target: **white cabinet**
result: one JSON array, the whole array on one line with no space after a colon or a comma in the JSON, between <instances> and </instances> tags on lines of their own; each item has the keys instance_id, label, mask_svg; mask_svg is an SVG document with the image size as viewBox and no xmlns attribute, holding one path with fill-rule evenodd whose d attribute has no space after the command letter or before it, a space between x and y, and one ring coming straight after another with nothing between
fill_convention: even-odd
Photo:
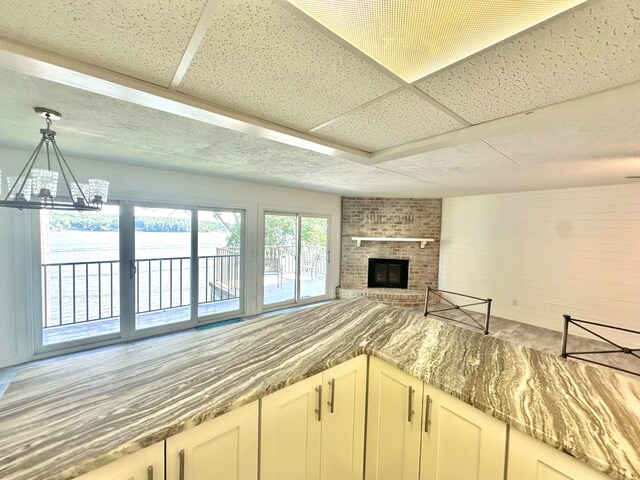
<instances>
[{"instance_id":1,"label":"white cabinet","mask_svg":"<svg viewBox=\"0 0 640 480\"><path fill-rule=\"evenodd\" d=\"M320 474L321 424L317 410L320 406L320 387L322 383L322 374L318 374L267 396L262 399L261 442L261 479L266 480L319 480Z\"/></svg>"},{"instance_id":2,"label":"white cabinet","mask_svg":"<svg viewBox=\"0 0 640 480\"><path fill-rule=\"evenodd\" d=\"M366 454L366 480L498 480L504 477L507 425L455 398L376 358L371 358L370 364L368 416Z\"/></svg>"},{"instance_id":3,"label":"white cabinet","mask_svg":"<svg viewBox=\"0 0 640 480\"><path fill-rule=\"evenodd\" d=\"M321 480L362 480L363 474L364 450L364 438L366 414L367 357L363 355L330 369L323 373L323 398L321 460Z\"/></svg>"},{"instance_id":4,"label":"white cabinet","mask_svg":"<svg viewBox=\"0 0 640 480\"><path fill-rule=\"evenodd\" d=\"M256 401L169 438L166 441L166 464L167 480L256 480L258 475L258 443L259 407Z\"/></svg>"},{"instance_id":5,"label":"white cabinet","mask_svg":"<svg viewBox=\"0 0 640 480\"><path fill-rule=\"evenodd\" d=\"M366 389L366 356L361 356L274 393L262 399L261 447L261 480L361 480L364 449L364 432Z\"/></svg>"},{"instance_id":6,"label":"white cabinet","mask_svg":"<svg viewBox=\"0 0 640 480\"><path fill-rule=\"evenodd\" d=\"M408 374L372 356L369 365L369 394L367 414L367 430L365 480L415 480L419 479L420 456L422 396L423 382Z\"/></svg>"},{"instance_id":7,"label":"white cabinet","mask_svg":"<svg viewBox=\"0 0 640 480\"><path fill-rule=\"evenodd\" d=\"M76 480L164 480L164 442L160 442L153 445L128 455L105 466L96 470L90 472L77 478Z\"/></svg>"},{"instance_id":8,"label":"white cabinet","mask_svg":"<svg viewBox=\"0 0 640 480\"><path fill-rule=\"evenodd\" d=\"M510 432L508 470L507 480L606 480L610 478L576 459L532 437L512 428Z\"/></svg>"},{"instance_id":9,"label":"white cabinet","mask_svg":"<svg viewBox=\"0 0 640 480\"><path fill-rule=\"evenodd\" d=\"M449 395L425 383L423 403L424 407L420 476L421 480L498 480L504 477L507 436L507 425L464 402Z\"/></svg>"}]
</instances>

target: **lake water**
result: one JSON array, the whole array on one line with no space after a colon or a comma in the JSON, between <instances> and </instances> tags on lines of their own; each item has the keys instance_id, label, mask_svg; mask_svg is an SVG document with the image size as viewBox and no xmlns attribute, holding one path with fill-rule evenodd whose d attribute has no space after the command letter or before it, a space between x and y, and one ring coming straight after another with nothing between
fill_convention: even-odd
<instances>
[{"instance_id":1,"label":"lake water","mask_svg":"<svg viewBox=\"0 0 640 480\"><path fill-rule=\"evenodd\" d=\"M57 263L102 261L119 260L119 232L54 231L49 233L49 246L43 253L43 263ZM136 258L147 258L186 257L190 256L190 234L177 232L136 232ZM216 247L225 247L227 234L223 232L199 233L199 256L216 255Z\"/></svg>"}]
</instances>

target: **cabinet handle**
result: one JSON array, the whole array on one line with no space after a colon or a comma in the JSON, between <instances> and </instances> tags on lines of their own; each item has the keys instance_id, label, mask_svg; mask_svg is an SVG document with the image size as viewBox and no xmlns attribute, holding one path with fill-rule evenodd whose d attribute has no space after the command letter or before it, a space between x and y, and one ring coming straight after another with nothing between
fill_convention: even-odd
<instances>
[{"instance_id":1,"label":"cabinet handle","mask_svg":"<svg viewBox=\"0 0 640 480\"><path fill-rule=\"evenodd\" d=\"M412 422L413 418L415 412L413 408L413 399L415 391L412 386L409 386L408 403L408 422Z\"/></svg>"},{"instance_id":2,"label":"cabinet handle","mask_svg":"<svg viewBox=\"0 0 640 480\"><path fill-rule=\"evenodd\" d=\"M317 420L321 422L321 416L322 396L322 385L320 385L314 388L317 393L317 409L316 407L315 412L317 415Z\"/></svg>"},{"instance_id":3,"label":"cabinet handle","mask_svg":"<svg viewBox=\"0 0 640 480\"><path fill-rule=\"evenodd\" d=\"M332 414L334 413L335 393L335 379L331 379L328 383L330 388L330 399L327 403L327 404L330 408L330 413Z\"/></svg>"},{"instance_id":4,"label":"cabinet handle","mask_svg":"<svg viewBox=\"0 0 640 480\"><path fill-rule=\"evenodd\" d=\"M147 470L147 480L153 480L153 466L149 466Z\"/></svg>"},{"instance_id":5,"label":"cabinet handle","mask_svg":"<svg viewBox=\"0 0 640 480\"><path fill-rule=\"evenodd\" d=\"M425 427L424 431L425 433L429 433L430 423L431 425L430 412L430 408L431 398L428 394L426 397L425 418Z\"/></svg>"},{"instance_id":6,"label":"cabinet handle","mask_svg":"<svg viewBox=\"0 0 640 480\"><path fill-rule=\"evenodd\" d=\"M186 451L182 450L179 453L179 480L184 480L185 460L185 452Z\"/></svg>"}]
</instances>

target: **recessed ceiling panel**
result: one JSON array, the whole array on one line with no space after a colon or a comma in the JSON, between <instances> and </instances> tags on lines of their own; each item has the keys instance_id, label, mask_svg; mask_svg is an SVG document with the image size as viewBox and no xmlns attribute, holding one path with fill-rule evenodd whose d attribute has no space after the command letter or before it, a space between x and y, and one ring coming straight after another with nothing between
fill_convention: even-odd
<instances>
[{"instance_id":1,"label":"recessed ceiling panel","mask_svg":"<svg viewBox=\"0 0 640 480\"><path fill-rule=\"evenodd\" d=\"M403 90L349 114L330 123L326 126L313 131L313 134L339 143L372 152L461 128L463 125L433 106L417 95L408 90Z\"/></svg>"},{"instance_id":2,"label":"recessed ceiling panel","mask_svg":"<svg viewBox=\"0 0 640 480\"><path fill-rule=\"evenodd\" d=\"M417 85L421 89L468 121L475 124L533 109L640 80L640 3L636 1L601 0L588 4L533 30L430 77Z\"/></svg>"},{"instance_id":3,"label":"recessed ceiling panel","mask_svg":"<svg viewBox=\"0 0 640 480\"><path fill-rule=\"evenodd\" d=\"M308 130L396 88L398 84L352 53L329 39L295 16L268 0L221 0L220 7L178 90L232 109L302 131Z\"/></svg>"},{"instance_id":4,"label":"recessed ceiling panel","mask_svg":"<svg viewBox=\"0 0 640 480\"><path fill-rule=\"evenodd\" d=\"M625 175L618 173L617 166L627 164L634 159L637 164L633 170L629 170L626 175L639 175L640 159L640 82L593 96L539 110L526 117L529 121L529 127L509 134L498 134L484 139L531 170L545 169L551 172L555 169L557 176L570 178L579 172L583 176L591 171L598 174L601 179L608 166L612 166L612 171L618 178L607 176L610 181L622 182Z\"/></svg>"},{"instance_id":5,"label":"recessed ceiling panel","mask_svg":"<svg viewBox=\"0 0 640 480\"><path fill-rule=\"evenodd\" d=\"M438 184L442 186L446 196L459 195L466 195L540 188L540 183L535 175L526 170L483 142L480 141L446 148L378 164L382 168L391 172L398 173Z\"/></svg>"},{"instance_id":6,"label":"recessed ceiling panel","mask_svg":"<svg viewBox=\"0 0 640 480\"><path fill-rule=\"evenodd\" d=\"M206 0L191 0L187 2L172 0L147 0L143 1L121 0L97 1L57 0L49 2L38 0L3 0L1 5L0 22L0 36L38 47L85 62L162 86L169 85L203 10Z\"/></svg>"},{"instance_id":7,"label":"recessed ceiling panel","mask_svg":"<svg viewBox=\"0 0 640 480\"><path fill-rule=\"evenodd\" d=\"M294 6L406 81L412 82L482 50L579 4L585 0L451 0L429 1L403 0L354 0L346 1L308 0L287 0Z\"/></svg>"}]
</instances>

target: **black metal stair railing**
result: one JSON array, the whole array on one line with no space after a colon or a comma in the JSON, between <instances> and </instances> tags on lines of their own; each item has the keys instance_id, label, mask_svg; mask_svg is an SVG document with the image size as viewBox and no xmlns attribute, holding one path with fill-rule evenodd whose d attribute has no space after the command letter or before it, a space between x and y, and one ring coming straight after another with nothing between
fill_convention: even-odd
<instances>
[{"instance_id":1,"label":"black metal stair railing","mask_svg":"<svg viewBox=\"0 0 640 480\"><path fill-rule=\"evenodd\" d=\"M485 299L465 294L436 289L427 286L425 301L424 316L431 315L436 317L463 324L469 325L459 319L437 314L441 312L454 311L460 311L473 322L473 327L477 327L487 336L489 332L489 325L492 299L489 298ZM487 305L484 321L484 323L481 323L469 313L462 309L473 306L483 305ZM429 310L429 300L431 292L441 300L450 306L434 310ZM460 305L454 303L441 294L455 295L456 296L477 300L479 301Z\"/></svg>"},{"instance_id":2,"label":"black metal stair railing","mask_svg":"<svg viewBox=\"0 0 640 480\"><path fill-rule=\"evenodd\" d=\"M627 373L640 376L640 371L638 372L613 365L597 361L590 358L584 358L583 355L612 354L623 353L621 354L630 355L640 360L640 348L633 348L625 347L585 326L586 325L638 335L640 335L640 331L609 325L597 322L584 320L573 318L568 314L563 315L564 321L564 326L562 336L561 357L566 358L575 358L590 363L610 368ZM567 347L570 324L578 327L615 348L607 350L567 351Z\"/></svg>"}]
</instances>

